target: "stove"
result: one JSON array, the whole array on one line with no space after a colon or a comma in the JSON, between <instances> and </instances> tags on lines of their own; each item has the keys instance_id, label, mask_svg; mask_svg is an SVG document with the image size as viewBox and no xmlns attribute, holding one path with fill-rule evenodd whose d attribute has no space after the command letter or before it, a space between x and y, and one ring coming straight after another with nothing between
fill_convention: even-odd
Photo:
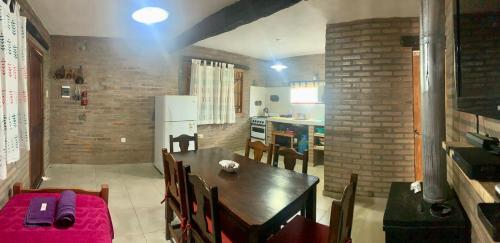
<instances>
[{"instance_id":1,"label":"stove","mask_svg":"<svg viewBox=\"0 0 500 243\"><path fill-rule=\"evenodd\" d=\"M410 183L404 182L392 182L383 220L383 227L386 237L385 236L386 243L419 243L423 242L436 243L471 243L471 227L469 219L454 191L450 189L450 194L448 200L442 204L429 204L423 200L422 192L415 194L410 189ZM452 210L445 215L437 215L433 209L444 206Z\"/></svg>"},{"instance_id":2,"label":"stove","mask_svg":"<svg viewBox=\"0 0 500 243\"><path fill-rule=\"evenodd\" d=\"M250 137L255 140L259 140L264 142L265 144L266 140L267 121L267 117L260 116L250 117Z\"/></svg>"}]
</instances>

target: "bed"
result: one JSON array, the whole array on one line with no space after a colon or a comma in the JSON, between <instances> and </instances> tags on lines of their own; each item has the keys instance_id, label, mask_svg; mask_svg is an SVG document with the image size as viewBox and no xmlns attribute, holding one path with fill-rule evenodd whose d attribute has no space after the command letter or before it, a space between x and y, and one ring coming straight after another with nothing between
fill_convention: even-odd
<instances>
[{"instance_id":1,"label":"bed","mask_svg":"<svg viewBox=\"0 0 500 243\"><path fill-rule=\"evenodd\" d=\"M75 223L72 227L65 229L60 229L53 226L49 227L24 227L24 221L29 204L31 199L35 197L43 197L50 196L59 197L61 191L68 189L23 189L21 183L16 183L13 188L13 194L5 206L0 211L0 242L5 243L56 243L60 242L83 243L93 242L106 243L111 243L114 236L112 223L107 204L108 200L109 189L107 185L102 185L100 191L90 191L78 189L71 189L77 194L76 203L76 219Z\"/></svg>"}]
</instances>

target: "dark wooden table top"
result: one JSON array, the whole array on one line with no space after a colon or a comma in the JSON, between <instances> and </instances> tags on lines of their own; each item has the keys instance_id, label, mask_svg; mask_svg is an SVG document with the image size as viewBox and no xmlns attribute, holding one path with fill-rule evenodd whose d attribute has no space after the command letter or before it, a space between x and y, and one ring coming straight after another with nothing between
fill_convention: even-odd
<instances>
[{"instance_id":1,"label":"dark wooden table top","mask_svg":"<svg viewBox=\"0 0 500 243\"><path fill-rule=\"evenodd\" d=\"M177 161L183 161L184 165L190 165L192 174L198 175L206 181L210 186L218 186L219 200L223 207L235 215L250 227L263 225L285 208L318 184L319 178L315 176L307 175L270 166L250 159L223 148L207 148L183 153L179 152L173 154ZM218 163L221 160L232 160L238 162L240 165L238 172L233 173L224 172Z\"/></svg>"}]
</instances>

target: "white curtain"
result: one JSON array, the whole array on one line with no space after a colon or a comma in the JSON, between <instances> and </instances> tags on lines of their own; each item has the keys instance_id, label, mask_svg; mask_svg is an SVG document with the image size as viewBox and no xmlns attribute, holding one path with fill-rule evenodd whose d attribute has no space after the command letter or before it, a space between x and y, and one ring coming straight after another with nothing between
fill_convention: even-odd
<instances>
[{"instance_id":1,"label":"white curtain","mask_svg":"<svg viewBox=\"0 0 500 243\"><path fill-rule=\"evenodd\" d=\"M26 23L26 18L21 16L19 6L16 7L13 13L9 9L10 0L7 4L0 0L0 86L1 90L0 115L0 179L5 179L7 175L7 164L14 163L20 159L20 148L29 149L29 132L27 74Z\"/></svg>"},{"instance_id":2,"label":"white curtain","mask_svg":"<svg viewBox=\"0 0 500 243\"><path fill-rule=\"evenodd\" d=\"M198 96L198 124L218 124L235 123L234 89L234 65L230 64L216 62L212 62L192 59L191 71L190 94Z\"/></svg>"}]
</instances>

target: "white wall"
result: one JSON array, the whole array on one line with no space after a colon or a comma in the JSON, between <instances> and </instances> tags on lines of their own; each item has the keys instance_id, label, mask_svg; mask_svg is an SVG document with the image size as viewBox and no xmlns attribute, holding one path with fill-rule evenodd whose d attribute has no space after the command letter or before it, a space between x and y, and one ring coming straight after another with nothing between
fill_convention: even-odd
<instances>
[{"instance_id":1,"label":"white wall","mask_svg":"<svg viewBox=\"0 0 500 243\"><path fill-rule=\"evenodd\" d=\"M263 109L268 106L267 105L267 99L266 91L267 93L266 87L251 86L250 89L250 96L249 111L249 115L250 117L257 116L262 116L263 114ZM256 106L255 103L257 101L261 101L263 103L259 106Z\"/></svg>"},{"instance_id":2,"label":"white wall","mask_svg":"<svg viewBox=\"0 0 500 243\"><path fill-rule=\"evenodd\" d=\"M303 113L306 114L306 119L320 120L324 121L325 119L325 105L323 104L291 104L292 108L293 114L299 113Z\"/></svg>"},{"instance_id":3,"label":"white wall","mask_svg":"<svg viewBox=\"0 0 500 243\"><path fill-rule=\"evenodd\" d=\"M291 114L302 113L306 114L307 119L321 120L325 120L325 108L324 104L292 104L290 101L290 87L262 87L252 86L250 90L250 116L254 116L263 115L262 110L266 107L268 108L270 113L273 113L281 115L286 115ZM270 99L271 95L279 95L279 102L272 102ZM254 103L258 100L263 100L262 105L258 108Z\"/></svg>"},{"instance_id":4,"label":"white wall","mask_svg":"<svg viewBox=\"0 0 500 243\"><path fill-rule=\"evenodd\" d=\"M269 113L277 113L281 115L285 115L293 113L292 112L292 107L290 101L290 87L268 87L267 89L266 87L267 105L269 109ZM270 98L271 96L272 95L278 95L279 97L279 101L277 102L272 102Z\"/></svg>"}]
</instances>

